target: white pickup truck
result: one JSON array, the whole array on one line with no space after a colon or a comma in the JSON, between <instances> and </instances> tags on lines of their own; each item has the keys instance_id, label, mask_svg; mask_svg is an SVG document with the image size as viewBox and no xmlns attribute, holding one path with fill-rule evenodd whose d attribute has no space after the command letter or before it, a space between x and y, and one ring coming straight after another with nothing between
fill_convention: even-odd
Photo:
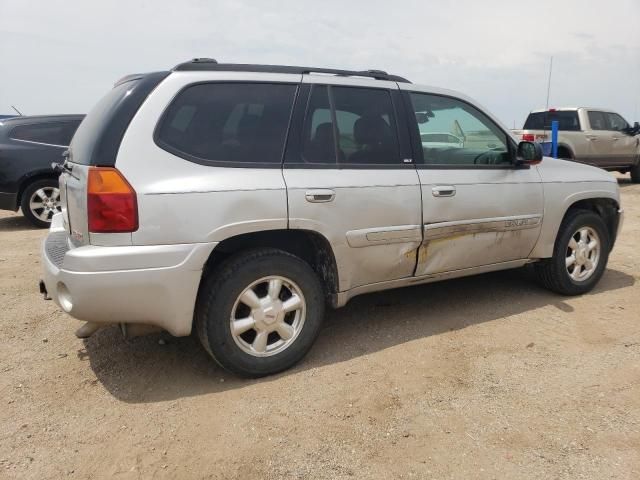
<instances>
[{"instance_id":1,"label":"white pickup truck","mask_svg":"<svg viewBox=\"0 0 640 480\"><path fill-rule=\"evenodd\" d=\"M558 157L582 163L590 164L611 171L630 172L632 181L640 183L640 125L636 121L633 127L618 113L595 108L581 107L573 108L546 109L531 111L522 130L513 130L514 134L524 141L551 142L551 122L555 120L559 121Z\"/></svg>"}]
</instances>

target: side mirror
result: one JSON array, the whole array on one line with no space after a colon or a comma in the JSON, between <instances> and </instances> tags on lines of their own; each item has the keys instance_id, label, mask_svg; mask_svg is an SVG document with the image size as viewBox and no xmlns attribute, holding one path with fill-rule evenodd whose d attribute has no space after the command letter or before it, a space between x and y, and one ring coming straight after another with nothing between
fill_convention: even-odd
<instances>
[{"instance_id":1,"label":"side mirror","mask_svg":"<svg viewBox=\"0 0 640 480\"><path fill-rule=\"evenodd\" d=\"M639 122L635 122L633 126L628 126L621 130L624 133L630 136L634 136L640 133L640 124Z\"/></svg>"},{"instance_id":2,"label":"side mirror","mask_svg":"<svg viewBox=\"0 0 640 480\"><path fill-rule=\"evenodd\" d=\"M542 147L539 143L533 142L523 141L518 144L516 156L516 165L533 165L537 164L541 162L543 158L543 154Z\"/></svg>"},{"instance_id":3,"label":"side mirror","mask_svg":"<svg viewBox=\"0 0 640 480\"><path fill-rule=\"evenodd\" d=\"M418 123L419 124L423 124L428 122L430 120L425 112L415 112L415 116Z\"/></svg>"}]
</instances>

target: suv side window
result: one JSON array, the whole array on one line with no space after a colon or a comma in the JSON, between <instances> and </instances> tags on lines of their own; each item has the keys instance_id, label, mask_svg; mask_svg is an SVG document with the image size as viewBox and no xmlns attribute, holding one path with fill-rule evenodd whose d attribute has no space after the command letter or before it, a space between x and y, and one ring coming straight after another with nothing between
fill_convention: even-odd
<instances>
[{"instance_id":1,"label":"suv side window","mask_svg":"<svg viewBox=\"0 0 640 480\"><path fill-rule=\"evenodd\" d=\"M306 163L316 163L348 165L394 165L400 163L399 144L394 109L390 92L384 89L314 85L310 96L304 123L302 157Z\"/></svg>"},{"instance_id":2,"label":"suv side window","mask_svg":"<svg viewBox=\"0 0 640 480\"><path fill-rule=\"evenodd\" d=\"M437 95L413 92L409 94L412 106L414 124L418 131L420 138L422 158L417 160L425 164L445 166L468 166L495 165L510 166L512 162L507 134L484 114L470 104L454 98Z\"/></svg>"},{"instance_id":3,"label":"suv side window","mask_svg":"<svg viewBox=\"0 0 640 480\"><path fill-rule=\"evenodd\" d=\"M615 131L622 131L630 127L624 118L622 118L619 114L615 113L606 113L608 121L609 129Z\"/></svg>"},{"instance_id":4,"label":"suv side window","mask_svg":"<svg viewBox=\"0 0 640 480\"><path fill-rule=\"evenodd\" d=\"M588 111L588 115L590 126L592 130L608 130L607 120L605 112L595 111Z\"/></svg>"},{"instance_id":5,"label":"suv side window","mask_svg":"<svg viewBox=\"0 0 640 480\"><path fill-rule=\"evenodd\" d=\"M330 106L327 86L321 85L314 85L310 94L303 130L303 141L302 156L305 162L310 163L336 164L336 149L332 116Z\"/></svg>"},{"instance_id":6,"label":"suv side window","mask_svg":"<svg viewBox=\"0 0 640 480\"><path fill-rule=\"evenodd\" d=\"M11 132L9 137L12 139L57 146L68 146L80 122L81 121L71 121L67 122L50 122L16 126Z\"/></svg>"},{"instance_id":7,"label":"suv side window","mask_svg":"<svg viewBox=\"0 0 640 480\"><path fill-rule=\"evenodd\" d=\"M400 164L397 130L391 97L389 90L370 88L332 87L337 131L338 135L338 154L345 157L344 163L351 164Z\"/></svg>"},{"instance_id":8,"label":"suv side window","mask_svg":"<svg viewBox=\"0 0 640 480\"><path fill-rule=\"evenodd\" d=\"M181 91L166 110L156 130L155 140L160 147L187 160L203 164L225 163L231 164L281 165L285 140L297 85L260 83L204 83L190 86Z\"/></svg>"}]
</instances>

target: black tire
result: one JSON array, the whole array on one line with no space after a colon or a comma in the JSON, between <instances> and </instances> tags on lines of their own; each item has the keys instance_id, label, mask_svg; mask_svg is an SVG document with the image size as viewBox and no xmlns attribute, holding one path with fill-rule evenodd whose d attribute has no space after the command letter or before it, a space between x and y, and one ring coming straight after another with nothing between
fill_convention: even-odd
<instances>
[{"instance_id":1,"label":"black tire","mask_svg":"<svg viewBox=\"0 0 640 480\"><path fill-rule=\"evenodd\" d=\"M640 160L636 165L632 166L630 170L631 180L634 183L640 183Z\"/></svg>"},{"instance_id":2,"label":"black tire","mask_svg":"<svg viewBox=\"0 0 640 480\"><path fill-rule=\"evenodd\" d=\"M194 322L199 339L206 350L222 367L231 372L246 377L259 377L276 373L289 368L301 360L313 344L319 332L324 315L325 300L322 286L318 277L309 265L298 257L277 249L266 248L245 251L231 257L219 266L206 274L199 291ZM230 321L236 301L246 288L260 279L274 275L284 277L294 282L300 289L306 304L306 312L301 329L290 345L283 350L270 356L257 357L243 351L232 335Z\"/></svg>"},{"instance_id":3,"label":"black tire","mask_svg":"<svg viewBox=\"0 0 640 480\"><path fill-rule=\"evenodd\" d=\"M565 147L559 147L558 150L558 158L572 161L574 159L573 155L570 150Z\"/></svg>"},{"instance_id":4,"label":"black tire","mask_svg":"<svg viewBox=\"0 0 640 480\"><path fill-rule=\"evenodd\" d=\"M590 211L576 209L568 212L561 225L555 243L553 257L539 262L535 264L535 271L542 284L550 290L563 295L579 295L589 292L599 281L606 267L610 248L610 237L606 226L600 216ZM595 230L600 240L600 256L597 264L591 276L582 281L575 281L570 275L565 263L569 246L569 242L575 233L579 230L587 227Z\"/></svg>"},{"instance_id":5,"label":"black tire","mask_svg":"<svg viewBox=\"0 0 640 480\"><path fill-rule=\"evenodd\" d=\"M33 212L30 206L31 199L35 192L41 189L58 189L59 185L58 180L54 178L48 178L46 179L37 180L25 187L20 200L20 204L23 215L35 226L41 228L48 228L51 223L51 216L56 212L43 209L37 209ZM59 199L58 197L54 210L60 212ZM38 217L38 214L42 214L48 217L46 221Z\"/></svg>"}]
</instances>

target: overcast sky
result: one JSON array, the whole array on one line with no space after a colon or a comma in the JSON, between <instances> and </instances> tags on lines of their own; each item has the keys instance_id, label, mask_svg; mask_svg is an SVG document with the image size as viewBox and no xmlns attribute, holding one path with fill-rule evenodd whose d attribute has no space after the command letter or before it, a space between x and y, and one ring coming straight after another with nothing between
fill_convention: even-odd
<instances>
[{"instance_id":1,"label":"overcast sky","mask_svg":"<svg viewBox=\"0 0 640 480\"><path fill-rule=\"evenodd\" d=\"M488 0L430 1L426 0L365 1L301 0L294 1L190 0L0 0L0 113L12 113L10 105L15 105L26 114L84 113L112 86L113 82L124 74L167 69L191 57L206 56L233 63L276 63L352 69L378 68L408 77L412 82L455 89L474 97L511 127L520 127L530 109L544 107L550 55L554 56L550 106L598 106L614 109L631 121L640 120L640 0L538 0L527 2Z\"/></svg>"}]
</instances>

